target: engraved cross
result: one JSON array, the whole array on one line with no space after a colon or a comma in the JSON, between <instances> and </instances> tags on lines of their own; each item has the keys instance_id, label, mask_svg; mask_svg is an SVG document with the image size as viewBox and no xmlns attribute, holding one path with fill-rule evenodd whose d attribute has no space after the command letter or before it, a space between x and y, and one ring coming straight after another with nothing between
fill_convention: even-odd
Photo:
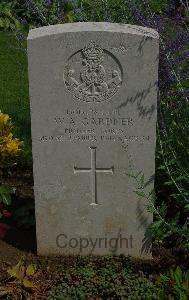
<instances>
[{"instance_id":1,"label":"engraved cross","mask_svg":"<svg viewBox=\"0 0 189 300\"><path fill-rule=\"evenodd\" d=\"M90 147L91 155L91 168L80 168L74 167L74 174L81 173L91 173L91 184L92 200L91 205L96 205L98 204L97 199L97 187L96 183L97 181L96 174L99 173L107 173L112 174L114 173L114 169L113 165L111 168L96 168L96 147Z\"/></svg>"}]
</instances>

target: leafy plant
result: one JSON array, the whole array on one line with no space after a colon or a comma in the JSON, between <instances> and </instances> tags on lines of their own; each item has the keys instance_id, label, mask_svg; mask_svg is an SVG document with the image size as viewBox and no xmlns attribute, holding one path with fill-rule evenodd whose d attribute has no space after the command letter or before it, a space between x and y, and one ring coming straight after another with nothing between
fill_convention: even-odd
<instances>
[{"instance_id":1,"label":"leafy plant","mask_svg":"<svg viewBox=\"0 0 189 300\"><path fill-rule=\"evenodd\" d=\"M179 266L174 270L170 270L168 274L166 275L161 273L157 281L157 285L160 287L161 291L159 300L170 299L187 300L189 297L189 271L182 271L182 270Z\"/></svg>"},{"instance_id":2,"label":"leafy plant","mask_svg":"<svg viewBox=\"0 0 189 300\"><path fill-rule=\"evenodd\" d=\"M12 217L10 212L7 208L7 206L10 206L12 202L11 194L15 192L15 189L7 186L0 186L0 220L3 219L1 220ZM0 236L1 240L6 234L7 230L9 230L10 226L4 223L0 222Z\"/></svg>"},{"instance_id":3,"label":"leafy plant","mask_svg":"<svg viewBox=\"0 0 189 300\"><path fill-rule=\"evenodd\" d=\"M128 176L133 178L136 183L135 192L140 198L145 198L147 203L146 207L148 211L154 214L154 220L147 230L149 234L153 237L154 243L156 245L161 246L166 240L170 240L174 241L174 246L180 247L189 248L189 223L187 219L184 225L178 225L178 216L172 218L168 218L168 209L165 203L158 205L158 201L154 190L147 192L145 187L146 185L144 174L140 171L137 175L131 174L127 174Z\"/></svg>"},{"instance_id":4,"label":"leafy plant","mask_svg":"<svg viewBox=\"0 0 189 300\"><path fill-rule=\"evenodd\" d=\"M23 142L18 139L13 137L12 131L13 127L11 119L8 114L4 114L0 111L0 169L3 169L9 166L12 166L15 162L15 158L21 150L21 145L22 147Z\"/></svg>"},{"instance_id":5,"label":"leafy plant","mask_svg":"<svg viewBox=\"0 0 189 300\"><path fill-rule=\"evenodd\" d=\"M32 203L28 203L30 204L26 204L21 207L17 208L14 212L14 218L20 226L25 226L23 227L27 228L31 226L35 225L35 211L34 204Z\"/></svg>"},{"instance_id":6,"label":"leafy plant","mask_svg":"<svg viewBox=\"0 0 189 300\"><path fill-rule=\"evenodd\" d=\"M35 286L35 285L30 278L36 274L36 266L37 265L33 264L26 265L25 259L23 257L16 265L7 269L8 274L17 282L21 284L23 287L28 288L34 288Z\"/></svg>"},{"instance_id":7,"label":"leafy plant","mask_svg":"<svg viewBox=\"0 0 189 300\"><path fill-rule=\"evenodd\" d=\"M20 20L24 27L28 28L49 25L57 24L58 23L73 22L74 18L74 11L75 3L74 1L60 0L50 1L52 0L34 0L26 1L23 0L19 1L12 1L12 11L16 14L18 19Z\"/></svg>"},{"instance_id":8,"label":"leafy plant","mask_svg":"<svg viewBox=\"0 0 189 300\"><path fill-rule=\"evenodd\" d=\"M4 208L4 205L8 205L7 206L11 204L12 203L11 194L15 192L15 189L11 187L5 186L0 186L0 197L1 209Z\"/></svg>"},{"instance_id":9,"label":"leafy plant","mask_svg":"<svg viewBox=\"0 0 189 300\"><path fill-rule=\"evenodd\" d=\"M9 30L9 29L13 30L17 29L21 29L22 26L18 19L13 13L13 5L12 1L9 1L7 4L7 1L2 1L0 4L0 29Z\"/></svg>"},{"instance_id":10,"label":"leafy plant","mask_svg":"<svg viewBox=\"0 0 189 300\"><path fill-rule=\"evenodd\" d=\"M129 1L130 12L135 23L144 26L156 29L160 35L160 43L159 86L158 115L156 162L156 168L155 189L157 197L151 197L151 209L155 215L154 222L151 227L151 231L156 242L172 247L177 246L187 248L189 247L189 188L189 162L188 158L189 154L189 124L188 120L189 110L188 101L189 91L188 87L189 65L188 61L189 53L188 47L189 43L189 33L187 29L189 12L189 8L186 1L165 1L161 7L157 7L163 2L140 0L142 1ZM143 191L137 190L139 194L147 198L150 195L143 195Z\"/></svg>"},{"instance_id":11,"label":"leafy plant","mask_svg":"<svg viewBox=\"0 0 189 300\"><path fill-rule=\"evenodd\" d=\"M0 112L0 168L1 176L3 176L3 174L6 170L6 168L12 166L15 162L15 158L21 149L22 142L19 139L13 138L13 133L12 135L11 131L13 127L12 125L11 118L6 114L4 114ZM7 206L10 206L12 202L11 194L15 192L14 188L8 186L0 185L0 219L10 218L11 214L7 209ZM5 236L6 232L9 228L9 226L3 222L4 223L0 223L0 238L3 238Z\"/></svg>"}]
</instances>

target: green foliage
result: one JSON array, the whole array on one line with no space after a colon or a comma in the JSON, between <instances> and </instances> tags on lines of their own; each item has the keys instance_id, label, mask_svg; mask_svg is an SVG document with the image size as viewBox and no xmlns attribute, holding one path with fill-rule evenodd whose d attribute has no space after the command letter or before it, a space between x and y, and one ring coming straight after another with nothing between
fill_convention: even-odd
<instances>
[{"instance_id":1,"label":"green foliage","mask_svg":"<svg viewBox=\"0 0 189 300\"><path fill-rule=\"evenodd\" d=\"M20 0L19 2L14 0L7 3L7 6L10 6L12 14L16 15L18 20L21 20L24 28L32 28L42 26L51 25L59 23L72 22L74 19L74 14L73 9L74 7L72 1L60 0L49 1L39 0L29 0L31 1Z\"/></svg>"},{"instance_id":2,"label":"green foliage","mask_svg":"<svg viewBox=\"0 0 189 300\"><path fill-rule=\"evenodd\" d=\"M9 210L7 210L7 207L11 205L12 201L12 199L11 194L15 192L15 190L14 188L2 185L0 187L0 224L0 239L4 238L4 237L9 229L10 227L5 223L5 219L11 217L11 214Z\"/></svg>"},{"instance_id":3,"label":"green foliage","mask_svg":"<svg viewBox=\"0 0 189 300\"><path fill-rule=\"evenodd\" d=\"M14 212L14 218L19 226L23 226L23 227L27 228L31 226L35 225L35 213L34 204L32 203L28 203L21 207L17 208Z\"/></svg>"},{"instance_id":4,"label":"green foliage","mask_svg":"<svg viewBox=\"0 0 189 300\"><path fill-rule=\"evenodd\" d=\"M0 187L0 224L0 239L4 238L4 237L9 229L10 227L5 223L5 219L9 218L11 217L11 213L8 209L7 211L7 207L11 205L12 201L12 199L11 194L15 192L15 190L14 188L2 185Z\"/></svg>"},{"instance_id":5,"label":"green foliage","mask_svg":"<svg viewBox=\"0 0 189 300\"><path fill-rule=\"evenodd\" d=\"M73 12L73 6L71 1L58 0L52 1L49 3L42 0L38 0L36 1L32 1L35 3L30 5L29 4L27 12L30 18L29 23L30 23L32 27L36 25L37 22L41 25L51 25L59 23L73 22L74 15Z\"/></svg>"},{"instance_id":6,"label":"green foliage","mask_svg":"<svg viewBox=\"0 0 189 300\"><path fill-rule=\"evenodd\" d=\"M34 27L77 21L95 21L99 22L106 21L121 23L133 23L133 19L130 10L130 1L120 0L68 0L56 0L52 1L36 0L27 1L23 0L17 1L15 0L11 1L2 1L2 8L5 12L3 21L1 25L4 29L19 29L21 25L20 19L26 28ZM167 0L162 0L158 1L152 0L148 2L153 10L157 13L162 13L166 7ZM147 6L144 1L136 0L135 3L145 14Z\"/></svg>"},{"instance_id":7,"label":"green foliage","mask_svg":"<svg viewBox=\"0 0 189 300\"><path fill-rule=\"evenodd\" d=\"M140 171L137 175L131 174L126 174L135 180L136 186L136 190L134 191L138 197L146 199L147 204L146 206L148 211L154 214L154 221L149 227L147 231L152 236L154 241L154 245L158 245L158 246L162 245L166 241L174 241L174 247L178 247L185 248L189 249L189 229L188 231L189 223L188 217L183 224L179 224L180 214L179 212L172 217L168 219L168 209L166 203L163 202L159 204L154 190L147 192L146 189L146 184L144 176ZM187 206L185 208L187 211Z\"/></svg>"},{"instance_id":8,"label":"green foliage","mask_svg":"<svg viewBox=\"0 0 189 300\"><path fill-rule=\"evenodd\" d=\"M149 9L150 10L155 14L160 14L160 15L164 14L165 10L167 6L170 1L168 0L135 0L134 1L132 0L132 1L137 7L141 12L144 15L149 13Z\"/></svg>"},{"instance_id":9,"label":"green foliage","mask_svg":"<svg viewBox=\"0 0 189 300\"><path fill-rule=\"evenodd\" d=\"M182 269L178 266L174 271L172 270L167 274L160 274L160 275L157 281L157 285L160 287L161 291L159 296L159 300L170 299L187 300L189 297L189 271L182 271Z\"/></svg>"},{"instance_id":10,"label":"green foliage","mask_svg":"<svg viewBox=\"0 0 189 300\"><path fill-rule=\"evenodd\" d=\"M177 246L189 248L189 187L189 162L188 158L189 154L189 139L188 141L189 125L188 119L189 111L189 107L187 103L175 103L175 107L171 108L169 103L170 99L163 99L161 106L161 112L162 110L166 121L166 125L164 129L158 128L158 138L156 156L156 183L155 187L158 198L154 205L159 209L164 209L165 213L165 217L168 223L172 223L172 233L169 229L169 234L165 238L173 241ZM152 229L158 225L159 231L162 226L162 232L164 229L161 223L154 223ZM174 100L175 99L171 99L172 103Z\"/></svg>"},{"instance_id":11,"label":"green foliage","mask_svg":"<svg viewBox=\"0 0 189 300\"><path fill-rule=\"evenodd\" d=\"M76 299L80 300L89 299L126 299L133 300L140 299L147 300L158 299L158 288L155 287L150 279L141 272L139 273L133 273L132 267L128 264L120 261L119 259L114 261L107 257L102 259L98 258L98 263L94 264L92 259L80 259L75 266L67 269L64 268L61 281L63 282L51 291L48 298L49 300L62 299Z\"/></svg>"},{"instance_id":12,"label":"green foliage","mask_svg":"<svg viewBox=\"0 0 189 300\"><path fill-rule=\"evenodd\" d=\"M82 9L76 13L76 18L80 19L84 21L94 21L99 22L106 21L126 23L131 19L131 15L128 6L125 2L125 0L107 0L103 1L99 0L82 0L78 1L78 6Z\"/></svg>"},{"instance_id":13,"label":"green foliage","mask_svg":"<svg viewBox=\"0 0 189 300\"><path fill-rule=\"evenodd\" d=\"M15 192L15 189L11 187L5 186L0 186L0 204L1 202L6 205L11 205L12 201L11 196L11 194Z\"/></svg>"},{"instance_id":14,"label":"green foliage","mask_svg":"<svg viewBox=\"0 0 189 300\"><path fill-rule=\"evenodd\" d=\"M147 5L145 5L145 1L138 0L134 1L116 0L79 0L77 4L78 8L81 8L77 12L75 18L79 20L86 21L94 21L99 22L106 21L120 23L133 23L134 21L131 13L130 6L135 2L138 8L140 8L145 15L147 9ZM158 1L154 0L150 0L152 1L147 1L150 5L155 13L162 13L165 9L168 0L162 0Z\"/></svg>"},{"instance_id":15,"label":"green foliage","mask_svg":"<svg viewBox=\"0 0 189 300\"><path fill-rule=\"evenodd\" d=\"M7 206L10 206L12 202L11 194L15 192L15 190L14 188L2 185L0 187L0 221L4 221L0 223L0 239L5 237L7 230L9 230L9 226L5 223L4 222L6 218L10 218L11 216L11 215L10 211L7 210Z\"/></svg>"},{"instance_id":16,"label":"green foliage","mask_svg":"<svg viewBox=\"0 0 189 300\"><path fill-rule=\"evenodd\" d=\"M6 2L8 1L2 1L0 4L0 29L9 30L9 29L12 30L21 29L22 27L22 26L18 19L14 16L13 11L13 3L12 1Z\"/></svg>"}]
</instances>

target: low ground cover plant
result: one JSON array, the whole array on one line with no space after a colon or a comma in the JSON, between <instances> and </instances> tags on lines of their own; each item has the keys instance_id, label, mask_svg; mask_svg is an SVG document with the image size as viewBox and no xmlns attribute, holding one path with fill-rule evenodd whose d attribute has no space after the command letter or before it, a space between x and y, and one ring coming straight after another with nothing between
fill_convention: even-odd
<instances>
[{"instance_id":1,"label":"low ground cover plant","mask_svg":"<svg viewBox=\"0 0 189 300\"><path fill-rule=\"evenodd\" d=\"M141 265L136 262L133 262L130 258L107 256L105 257L78 257L72 265L65 265L61 266L59 271L60 273L59 285L58 285L50 290L48 298L50 300L77 299L127 299L148 300L146 299L169 300L187 300L189 296L189 271L185 270L178 266L168 271L164 271L159 274L154 272L153 267L149 267L148 263Z\"/></svg>"},{"instance_id":2,"label":"low ground cover plant","mask_svg":"<svg viewBox=\"0 0 189 300\"><path fill-rule=\"evenodd\" d=\"M80 300L89 299L130 299L128 300L136 299L147 300L158 299L157 293L159 293L158 287L153 284L152 278L141 271L139 273L134 269L130 260L125 258L108 257L100 258L85 258L79 257L73 267L65 267L60 268L60 279L61 283L49 293L48 300L63 299L76 299Z\"/></svg>"}]
</instances>

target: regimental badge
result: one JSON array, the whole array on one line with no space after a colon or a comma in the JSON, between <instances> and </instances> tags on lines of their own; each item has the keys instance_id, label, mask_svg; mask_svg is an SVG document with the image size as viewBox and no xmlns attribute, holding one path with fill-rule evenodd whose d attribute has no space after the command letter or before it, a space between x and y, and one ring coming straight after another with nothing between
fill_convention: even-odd
<instances>
[{"instance_id":1,"label":"regimental badge","mask_svg":"<svg viewBox=\"0 0 189 300\"><path fill-rule=\"evenodd\" d=\"M64 81L67 88L77 99L87 102L94 102L99 103L107 100L114 96L117 92L121 86L123 79L123 74L121 66L119 62L111 52L104 50L93 41L91 41L88 45L81 50L75 53L69 58L64 70Z\"/></svg>"}]
</instances>

